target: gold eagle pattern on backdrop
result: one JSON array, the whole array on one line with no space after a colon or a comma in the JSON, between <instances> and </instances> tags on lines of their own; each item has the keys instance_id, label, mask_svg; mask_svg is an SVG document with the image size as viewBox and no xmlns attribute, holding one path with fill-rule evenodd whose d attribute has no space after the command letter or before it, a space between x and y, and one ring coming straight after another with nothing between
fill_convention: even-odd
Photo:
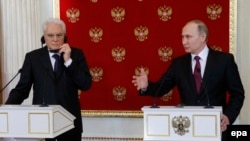
<instances>
[{"instance_id":1,"label":"gold eagle pattern on backdrop","mask_svg":"<svg viewBox=\"0 0 250 141\"><path fill-rule=\"evenodd\" d=\"M215 20L221 17L220 16L220 15L222 11L222 7L221 6L216 4L211 4L213 5L209 5L207 6L207 10L208 18L210 18L211 20Z\"/></svg>"},{"instance_id":2,"label":"gold eagle pattern on backdrop","mask_svg":"<svg viewBox=\"0 0 250 141\"><path fill-rule=\"evenodd\" d=\"M66 11L66 15L67 17L69 22L74 23L78 21L79 19L80 14L80 10L76 8L71 8Z\"/></svg>"},{"instance_id":3,"label":"gold eagle pattern on backdrop","mask_svg":"<svg viewBox=\"0 0 250 141\"><path fill-rule=\"evenodd\" d=\"M181 34L181 28L185 23L181 20L184 18L189 21L188 16L195 18L195 16L200 15L199 19L207 21L215 26L223 19L226 11L225 7L223 7L223 2L218 1L208 2L203 2L199 8L199 12L193 14L189 14L194 8L190 9L191 4L194 0L190 1L190 5L180 6L174 2L170 1L156 0L158 1L141 0L129 1L111 1L115 4L111 4L110 0L105 1L101 0L94 0L82 1L78 0L78 4L65 5L64 15L67 21L69 26L74 27L74 32L81 33L70 37L79 39L74 42L78 42L80 37L81 42L88 42L88 46L82 46L83 50L86 54L87 61L89 62L91 76L92 76L93 85L99 85L104 83L106 91L101 93L106 93L113 98L112 100L121 103L132 97L137 96L136 90L131 82L131 75L140 75L140 69L143 68L148 76L153 78L153 80L157 81L169 65L174 57L179 56L178 52L184 49L180 47L181 45L181 36L175 36L175 39L169 39L169 35L174 34ZM176 90L172 90L160 98L161 102L167 103L172 101ZM217 41L217 44L209 44L215 50L222 51L226 48L224 44L219 44ZM136 4L137 7L131 7L131 5L126 3L131 3ZM155 68L153 64L158 64L159 68ZM91 53L88 52L86 48L90 48ZM183 11L177 9L178 5ZM123 81L130 79L130 82L125 82ZM93 23L87 23L89 19ZM87 8L89 13L85 13ZM68 28L66 32L71 32ZM179 46L176 46L177 42ZM75 36L80 36L79 38ZM104 15L105 19L103 20Z\"/></svg>"},{"instance_id":4,"label":"gold eagle pattern on backdrop","mask_svg":"<svg viewBox=\"0 0 250 141\"><path fill-rule=\"evenodd\" d=\"M111 15L113 19L113 21L118 22L118 23L123 21L125 18L125 9L120 7L115 7L117 8L112 8L111 11Z\"/></svg>"},{"instance_id":5,"label":"gold eagle pattern on backdrop","mask_svg":"<svg viewBox=\"0 0 250 141\"><path fill-rule=\"evenodd\" d=\"M165 21L167 21L171 19L171 16L173 12L171 7L169 6L163 5L165 6L160 6L157 11L158 13L158 17L159 15L160 20Z\"/></svg>"}]
</instances>

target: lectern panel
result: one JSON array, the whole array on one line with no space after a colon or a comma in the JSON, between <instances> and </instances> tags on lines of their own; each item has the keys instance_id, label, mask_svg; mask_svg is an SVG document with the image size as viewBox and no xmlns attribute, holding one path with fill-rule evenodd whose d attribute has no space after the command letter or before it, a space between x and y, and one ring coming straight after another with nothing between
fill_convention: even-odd
<instances>
[{"instance_id":1,"label":"lectern panel","mask_svg":"<svg viewBox=\"0 0 250 141\"><path fill-rule=\"evenodd\" d=\"M193 130L194 130L193 132L193 136L196 137L215 137L219 136L217 134L217 128L218 126L217 119L216 115L193 115L193 120L194 124L193 122L194 127Z\"/></svg>"},{"instance_id":2,"label":"lectern panel","mask_svg":"<svg viewBox=\"0 0 250 141\"><path fill-rule=\"evenodd\" d=\"M142 109L144 117L144 141L221 141L220 121L222 111L222 107L216 106L213 108L209 109L199 106L186 106L182 107L168 106L160 106L160 108L150 108L150 106L144 106Z\"/></svg>"},{"instance_id":3,"label":"lectern panel","mask_svg":"<svg viewBox=\"0 0 250 141\"><path fill-rule=\"evenodd\" d=\"M8 131L8 114L6 113L0 113L0 133L7 133Z\"/></svg>"},{"instance_id":4,"label":"lectern panel","mask_svg":"<svg viewBox=\"0 0 250 141\"><path fill-rule=\"evenodd\" d=\"M29 113L29 126L28 124L29 129L29 133L32 134L49 134L50 132L50 125L49 114L47 113Z\"/></svg>"},{"instance_id":5,"label":"lectern panel","mask_svg":"<svg viewBox=\"0 0 250 141\"><path fill-rule=\"evenodd\" d=\"M169 136L170 134L170 129L169 127L170 123L170 119L168 114L156 114L154 115L150 114L146 116L147 120L147 128L146 126L148 136Z\"/></svg>"},{"instance_id":6,"label":"lectern panel","mask_svg":"<svg viewBox=\"0 0 250 141\"><path fill-rule=\"evenodd\" d=\"M75 117L70 113L62 107L59 105L51 105L46 107L42 107L39 105L1 105L0 108L0 137L6 137L23 138L26 140L30 139L49 138L53 138L73 128L74 128L74 123Z\"/></svg>"}]
</instances>

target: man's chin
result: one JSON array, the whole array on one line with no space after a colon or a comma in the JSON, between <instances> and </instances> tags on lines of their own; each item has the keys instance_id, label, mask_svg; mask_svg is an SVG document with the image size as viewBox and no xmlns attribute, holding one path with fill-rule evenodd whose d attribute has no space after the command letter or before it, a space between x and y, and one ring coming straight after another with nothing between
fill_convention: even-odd
<instances>
[{"instance_id":1,"label":"man's chin","mask_svg":"<svg viewBox=\"0 0 250 141\"><path fill-rule=\"evenodd\" d=\"M192 52L188 49L186 48L185 48L185 52L188 53Z\"/></svg>"}]
</instances>

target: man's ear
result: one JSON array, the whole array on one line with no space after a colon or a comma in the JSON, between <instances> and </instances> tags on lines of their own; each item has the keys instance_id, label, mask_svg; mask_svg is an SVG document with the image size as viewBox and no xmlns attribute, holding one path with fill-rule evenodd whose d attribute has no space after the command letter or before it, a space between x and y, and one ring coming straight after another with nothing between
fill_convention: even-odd
<instances>
[{"instance_id":1,"label":"man's ear","mask_svg":"<svg viewBox=\"0 0 250 141\"><path fill-rule=\"evenodd\" d=\"M201 34L202 40L204 43L207 39L207 35L204 33Z\"/></svg>"}]
</instances>

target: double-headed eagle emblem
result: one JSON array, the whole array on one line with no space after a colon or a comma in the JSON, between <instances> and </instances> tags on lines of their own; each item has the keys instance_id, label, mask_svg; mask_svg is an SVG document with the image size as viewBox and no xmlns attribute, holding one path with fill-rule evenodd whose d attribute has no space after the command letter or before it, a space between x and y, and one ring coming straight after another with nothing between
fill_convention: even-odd
<instances>
[{"instance_id":1,"label":"double-headed eagle emblem","mask_svg":"<svg viewBox=\"0 0 250 141\"><path fill-rule=\"evenodd\" d=\"M172 126L174 129L175 133L177 133L177 134L182 136L183 135L188 132L189 132L190 122L189 118L185 116L184 117L182 116L175 116L172 120Z\"/></svg>"}]
</instances>

